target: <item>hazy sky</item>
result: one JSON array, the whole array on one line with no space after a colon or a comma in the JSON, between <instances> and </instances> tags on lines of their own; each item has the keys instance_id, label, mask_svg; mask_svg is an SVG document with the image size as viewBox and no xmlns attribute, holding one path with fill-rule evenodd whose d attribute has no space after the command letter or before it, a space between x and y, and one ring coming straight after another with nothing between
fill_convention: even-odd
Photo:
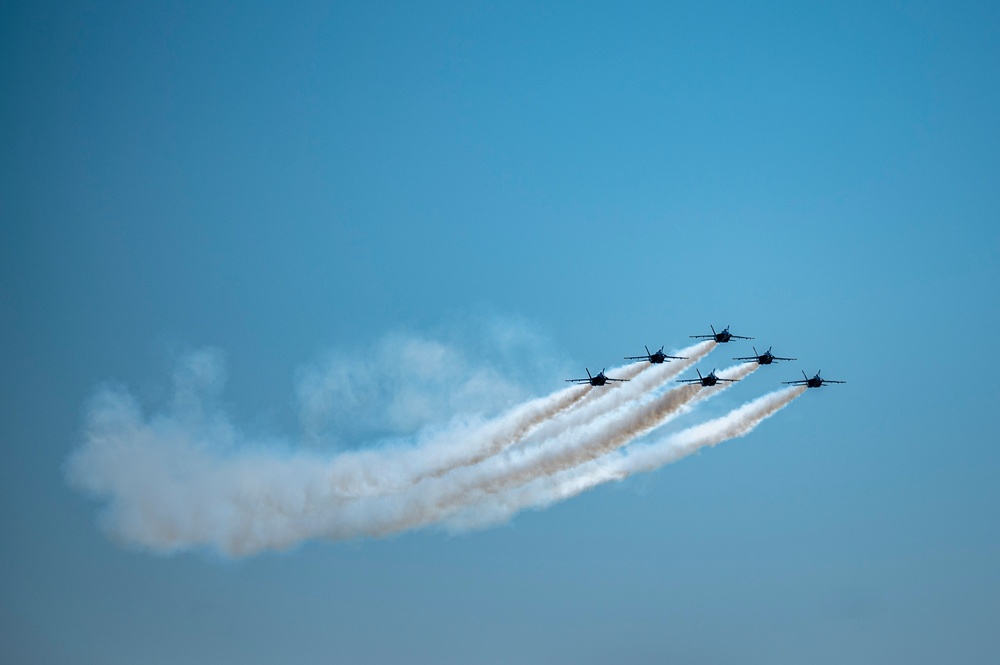
<instances>
[{"instance_id":1,"label":"hazy sky","mask_svg":"<svg viewBox=\"0 0 1000 665\"><path fill-rule=\"evenodd\" d=\"M992 3L415 3L136 3L14 2L0 5L0 522L0 662L41 664L517 662L892 663L987 662L1000 650L1000 436L995 332L1000 325L1000 10ZM495 409L564 387L563 379L621 362L646 346L680 349L714 323L800 361L763 368L704 407L703 417L719 415L808 371L850 383L807 393L746 438L489 529L455 534L432 528L381 539L321 542L233 561L203 549L164 557L118 542L101 527L101 504L67 484L66 459L81 446L88 405L103 386L118 385L151 414L170 404L172 378L191 352L212 354L228 378L215 403L246 436L327 456L443 422L455 412ZM307 399L331 369L357 392L326 402ZM718 348L700 367L720 369L751 350L749 341ZM448 358L451 375L426 358Z\"/></svg>"}]
</instances>

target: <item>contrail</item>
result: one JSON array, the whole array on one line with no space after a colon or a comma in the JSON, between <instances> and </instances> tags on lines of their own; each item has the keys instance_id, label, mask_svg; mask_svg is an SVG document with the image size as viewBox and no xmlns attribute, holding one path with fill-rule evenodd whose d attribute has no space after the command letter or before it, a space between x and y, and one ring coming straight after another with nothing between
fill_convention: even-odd
<instances>
[{"instance_id":1,"label":"contrail","mask_svg":"<svg viewBox=\"0 0 1000 665\"><path fill-rule=\"evenodd\" d=\"M543 477L498 495L481 496L479 501L446 520L449 527L461 529L485 526L505 521L526 508L542 509L608 482L621 480L637 473L649 472L687 456L706 446L714 446L724 441L746 435L764 420L789 404L807 390L804 386L795 386L776 391L751 401L723 416L689 428L651 444L637 444L552 476Z\"/></svg>"}]
</instances>

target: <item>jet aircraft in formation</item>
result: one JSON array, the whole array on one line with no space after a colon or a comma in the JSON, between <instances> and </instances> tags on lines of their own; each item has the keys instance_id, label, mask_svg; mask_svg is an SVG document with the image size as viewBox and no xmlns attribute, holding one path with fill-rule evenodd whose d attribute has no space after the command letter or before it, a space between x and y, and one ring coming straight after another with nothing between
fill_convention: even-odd
<instances>
[{"instance_id":1,"label":"jet aircraft in formation","mask_svg":"<svg viewBox=\"0 0 1000 665\"><path fill-rule=\"evenodd\" d=\"M794 358L789 358L774 356L771 351L771 346L762 354L758 354L756 348L752 347L755 355L750 357L743 357L733 358L734 360L753 361L757 362L760 365L768 365L775 361L788 361L797 360Z\"/></svg>"},{"instance_id":2,"label":"jet aircraft in formation","mask_svg":"<svg viewBox=\"0 0 1000 665\"><path fill-rule=\"evenodd\" d=\"M566 382L579 383L588 383L592 386L602 386L609 382L625 382L629 379L618 379L610 378L606 376L603 369L598 375L591 375L589 368L585 368L589 378L572 379L566 380Z\"/></svg>"},{"instance_id":3,"label":"jet aircraft in formation","mask_svg":"<svg viewBox=\"0 0 1000 665\"><path fill-rule=\"evenodd\" d=\"M699 378L695 379L687 379L679 380L676 382L689 383L699 383L704 387L714 386L719 382L735 382L739 379L727 379L721 378L716 375L714 370L705 376L700 375L700 370L696 370Z\"/></svg>"},{"instance_id":4,"label":"jet aircraft in formation","mask_svg":"<svg viewBox=\"0 0 1000 665\"><path fill-rule=\"evenodd\" d=\"M737 360L755 362L759 365L769 365L777 361L792 361L797 359L793 358L775 356L770 347L763 353L759 353L753 346L754 356L733 358ZM628 360L645 361L654 364L661 364L669 360L679 360L688 358L664 354L663 347L652 353L646 345L646 355L624 357ZM734 339L753 339L753 337L741 336L730 333L728 325L720 331L716 331L713 324L711 326L712 334L689 336L698 339L711 339L718 343L726 343ZM804 380L800 380L781 382L787 385L804 385L810 388L817 388L827 384L847 383L842 381L823 379L818 371L811 379L803 371ZM587 368L588 378L572 379L565 380L572 383L588 383L592 386L602 386L609 382L625 382L629 379L617 379L606 377L604 369L598 375L592 375ZM702 386L713 386L720 382L735 382L739 379L726 379L718 377L714 370L704 377L697 369L698 378L677 380L682 383L698 383Z\"/></svg>"},{"instance_id":5,"label":"jet aircraft in formation","mask_svg":"<svg viewBox=\"0 0 1000 665\"><path fill-rule=\"evenodd\" d=\"M646 351L646 355L642 356L626 357L624 359L633 360L646 360L651 363L656 364L660 364L669 359L688 359L685 357L681 357L666 355L663 351L663 345L656 353L650 353L648 346L644 347Z\"/></svg>"},{"instance_id":6,"label":"jet aircraft in formation","mask_svg":"<svg viewBox=\"0 0 1000 665\"><path fill-rule=\"evenodd\" d=\"M713 339L718 343L726 343L733 339L753 339L753 337L749 337L734 335L729 332L729 325L720 332L715 331L714 326L710 326L712 330L712 335L693 335L688 337L700 339Z\"/></svg>"},{"instance_id":7,"label":"jet aircraft in formation","mask_svg":"<svg viewBox=\"0 0 1000 665\"><path fill-rule=\"evenodd\" d=\"M812 377L807 377L804 371L802 372L805 380L799 380L782 382L783 384L792 385L804 385L810 388L819 388L826 384L842 384L847 382L843 381L824 379L820 377L821 369Z\"/></svg>"}]
</instances>

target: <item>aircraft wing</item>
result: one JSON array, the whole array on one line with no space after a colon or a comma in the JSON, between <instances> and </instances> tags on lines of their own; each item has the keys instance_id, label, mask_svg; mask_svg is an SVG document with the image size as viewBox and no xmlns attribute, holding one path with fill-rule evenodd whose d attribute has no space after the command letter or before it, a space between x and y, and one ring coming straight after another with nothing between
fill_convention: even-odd
<instances>
[{"instance_id":1,"label":"aircraft wing","mask_svg":"<svg viewBox=\"0 0 1000 665\"><path fill-rule=\"evenodd\" d=\"M630 380L616 379L611 378L607 378L604 380L611 382L626 382Z\"/></svg>"},{"instance_id":2,"label":"aircraft wing","mask_svg":"<svg viewBox=\"0 0 1000 665\"><path fill-rule=\"evenodd\" d=\"M742 336L731 334L730 337L734 339L745 339L747 340L754 339L754 337Z\"/></svg>"},{"instance_id":3,"label":"aircraft wing","mask_svg":"<svg viewBox=\"0 0 1000 665\"><path fill-rule=\"evenodd\" d=\"M783 357L773 356L772 360L791 361L798 360L795 358L789 358Z\"/></svg>"},{"instance_id":4,"label":"aircraft wing","mask_svg":"<svg viewBox=\"0 0 1000 665\"><path fill-rule=\"evenodd\" d=\"M808 380L794 380L796 381L791 381L783 382L781 383L788 385L803 385L808 383Z\"/></svg>"},{"instance_id":5,"label":"aircraft wing","mask_svg":"<svg viewBox=\"0 0 1000 665\"><path fill-rule=\"evenodd\" d=\"M823 383L830 383L843 384L847 382L845 381L823 379Z\"/></svg>"},{"instance_id":6,"label":"aircraft wing","mask_svg":"<svg viewBox=\"0 0 1000 665\"><path fill-rule=\"evenodd\" d=\"M644 356L624 357L624 359L637 360L649 360L650 356L642 355Z\"/></svg>"},{"instance_id":7,"label":"aircraft wing","mask_svg":"<svg viewBox=\"0 0 1000 665\"><path fill-rule=\"evenodd\" d=\"M718 378L717 376L716 380L718 381L727 382L736 382L740 380L736 379L732 379Z\"/></svg>"},{"instance_id":8,"label":"aircraft wing","mask_svg":"<svg viewBox=\"0 0 1000 665\"><path fill-rule=\"evenodd\" d=\"M686 357L679 357L667 355L666 355L663 357L670 359L689 359Z\"/></svg>"},{"instance_id":9,"label":"aircraft wing","mask_svg":"<svg viewBox=\"0 0 1000 665\"><path fill-rule=\"evenodd\" d=\"M677 380L677 382L686 383L701 383L702 379L687 379L683 380Z\"/></svg>"},{"instance_id":10,"label":"aircraft wing","mask_svg":"<svg viewBox=\"0 0 1000 665\"><path fill-rule=\"evenodd\" d=\"M590 379L582 378L584 379L573 379L565 380L566 382L581 383L590 383Z\"/></svg>"},{"instance_id":11,"label":"aircraft wing","mask_svg":"<svg viewBox=\"0 0 1000 665\"><path fill-rule=\"evenodd\" d=\"M715 335L691 335L693 336L689 336L689 338L710 339L715 339Z\"/></svg>"},{"instance_id":12,"label":"aircraft wing","mask_svg":"<svg viewBox=\"0 0 1000 665\"><path fill-rule=\"evenodd\" d=\"M735 360L748 361L757 361L759 357L755 356L751 356L753 357L741 357L731 358Z\"/></svg>"}]
</instances>

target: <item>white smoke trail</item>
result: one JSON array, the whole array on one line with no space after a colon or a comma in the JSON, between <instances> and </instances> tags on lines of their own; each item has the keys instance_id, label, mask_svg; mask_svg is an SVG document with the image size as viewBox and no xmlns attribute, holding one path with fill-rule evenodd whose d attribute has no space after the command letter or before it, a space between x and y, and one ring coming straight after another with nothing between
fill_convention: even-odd
<instances>
[{"instance_id":1,"label":"white smoke trail","mask_svg":"<svg viewBox=\"0 0 1000 665\"><path fill-rule=\"evenodd\" d=\"M597 483L629 474L629 467L601 469L599 455L612 451L661 424L702 389L698 384L676 388L649 404L626 412L626 417L577 429L574 433L585 441L574 446L553 447L549 445L533 448L534 456L516 449L487 461L477 467L459 470L437 482L427 482L399 494L340 506L337 512L327 511L315 521L301 514L295 517L307 519L316 536L335 540L364 536L378 537L422 527L445 520L454 526L464 522L452 516L466 514L465 508L478 503L485 506L485 514L495 514L508 505L507 516L518 510L504 490L516 496L518 486L547 488L549 479L567 476L562 492L578 487L576 494ZM747 432L759 421L792 399L767 396L703 427L692 428L670 438L671 445L686 444L690 438L698 445L713 445L720 440ZM657 451L634 458L630 462L655 460ZM239 547L273 546L260 543L238 542ZM582 479L575 476L577 467L589 471ZM466 516L465 527L475 523ZM529 490L528 505L534 500Z\"/></svg>"},{"instance_id":2,"label":"white smoke trail","mask_svg":"<svg viewBox=\"0 0 1000 665\"><path fill-rule=\"evenodd\" d=\"M328 478L336 493L343 498L358 499L398 492L426 478L439 477L455 469L479 463L516 443L546 421L571 408L585 398L593 388L588 385L569 387L547 396L533 400L485 422L453 427L426 438L413 447L394 446L368 451L347 452L328 462L330 468Z\"/></svg>"},{"instance_id":3,"label":"white smoke trail","mask_svg":"<svg viewBox=\"0 0 1000 665\"><path fill-rule=\"evenodd\" d=\"M616 410L603 413L585 423L566 426L555 436L531 446L525 445L517 453L498 461L492 478L481 468L470 471L478 476L476 491L493 492L528 482L535 477L550 475L603 455L665 424L677 416L690 410L693 405L717 395L732 386L732 382L723 382L713 386L703 387L697 384L676 387L641 403L635 400L623 404ZM738 381L748 376L758 368L757 364L741 363L718 372L719 377ZM677 375L684 368L672 368L672 371L646 381L645 389L660 387L658 383ZM554 419L545 425L554 428L560 424L560 420ZM695 362L700 355L692 351L690 362ZM705 342L710 350L716 342Z\"/></svg>"},{"instance_id":4,"label":"white smoke trail","mask_svg":"<svg viewBox=\"0 0 1000 665\"><path fill-rule=\"evenodd\" d=\"M562 429L575 423L587 422L635 397L637 393L667 381L704 356L715 346L715 342L702 342L683 350L690 358L659 372L646 372L649 367L662 368L648 363L634 363L612 370L612 377L628 379L629 383L612 383L605 386L595 400L593 386L572 386L551 395L533 400L487 422L460 430L454 428L410 448L393 447L370 451L347 453L334 462L330 481L345 498L360 498L396 492L425 478L441 476L454 469L479 463L544 428L547 422L566 412L574 414Z\"/></svg>"},{"instance_id":5,"label":"white smoke trail","mask_svg":"<svg viewBox=\"0 0 1000 665\"><path fill-rule=\"evenodd\" d=\"M133 399L124 391L108 390L99 395L89 411L85 445L68 461L68 472L75 485L109 502L103 519L110 530L127 542L161 552L202 546L215 547L233 556L289 547L309 538L341 539L364 535L377 536L436 523L490 494L501 498L518 485L533 486L539 477L562 477L659 426L700 393L713 394L697 386L682 386L645 403L636 400L644 394L629 383L589 404L576 401L586 388L574 387L524 405L493 421L451 429L420 448L345 453L329 460L315 454L279 454L264 446L233 445L243 437L224 419L204 415L184 421L169 413L146 419ZM683 368L639 368L636 384L649 391ZM558 420L564 425L548 439L537 434ZM531 443L508 447L530 433ZM703 355L715 345L711 341L698 350Z\"/></svg>"},{"instance_id":6,"label":"white smoke trail","mask_svg":"<svg viewBox=\"0 0 1000 665\"><path fill-rule=\"evenodd\" d=\"M592 386L570 386L544 397L531 400L490 419L454 420L447 428L424 432L414 446L400 445L345 452L330 461L329 479L337 494L354 499L398 491L427 477L440 476L455 468L480 462L518 441L545 421L570 408L588 396ZM412 366L422 351L443 361L426 368L433 372L441 371L440 365L461 364L458 354L443 344L421 340L403 340L393 337L391 341L393 354L407 352L407 362ZM364 383L366 377L362 374L359 378Z\"/></svg>"},{"instance_id":7,"label":"white smoke trail","mask_svg":"<svg viewBox=\"0 0 1000 665\"><path fill-rule=\"evenodd\" d=\"M663 384L703 357L717 345L713 340L696 344L680 352L688 356L684 360L668 364L633 363L613 370L610 376L627 379L629 383L614 383L606 385L595 399L593 386L573 386L543 398L536 399L486 423L476 430L464 432L460 440L451 432L440 440L424 442L418 447L403 450L395 449L369 464L369 468L377 466L377 471L365 473L354 465L332 472L337 478L333 481L346 497L359 498L397 492L425 478L438 478L453 470L477 464L531 435L550 444L553 431L565 433L568 429L592 422L616 408L620 408L649 390ZM359 488L356 481L360 477L365 479L365 488ZM546 426L554 423L546 440ZM723 388L724 384L708 390L712 393ZM569 416L565 420L558 417L565 414ZM696 393L693 398L697 399L702 393Z\"/></svg>"},{"instance_id":8,"label":"white smoke trail","mask_svg":"<svg viewBox=\"0 0 1000 665\"><path fill-rule=\"evenodd\" d=\"M572 408L587 396L594 387L589 385L569 387L546 397L536 399L513 410L510 414L496 418L492 423L465 445L459 446L450 446L448 459L438 462L433 471L414 472L412 482L418 482L426 477L439 477L456 468L474 465L500 452L512 444L516 443L544 422ZM415 456L426 457L426 446L419 449L414 449L411 454Z\"/></svg>"},{"instance_id":9,"label":"white smoke trail","mask_svg":"<svg viewBox=\"0 0 1000 665\"><path fill-rule=\"evenodd\" d=\"M641 398L649 392L662 386L704 357L717 346L716 342L709 340L697 343L678 352L684 359L661 364L653 364L641 361L617 368L608 374L614 378L631 378L627 383L608 384L592 392L590 398L581 402L578 406L542 424L532 434L531 439L535 441L546 441L570 429L582 426Z\"/></svg>"},{"instance_id":10,"label":"white smoke trail","mask_svg":"<svg viewBox=\"0 0 1000 665\"><path fill-rule=\"evenodd\" d=\"M717 377L721 379L730 379L737 382L746 378L761 366L755 363L741 363L741 364L730 366L716 373ZM690 411L696 404L717 394L734 385L731 381L720 382L713 386L704 387L692 400L683 407L682 414Z\"/></svg>"},{"instance_id":11,"label":"white smoke trail","mask_svg":"<svg viewBox=\"0 0 1000 665\"><path fill-rule=\"evenodd\" d=\"M721 378L737 380L741 380L760 368L760 364L744 362L730 366L718 372L717 375Z\"/></svg>"},{"instance_id":12,"label":"white smoke trail","mask_svg":"<svg viewBox=\"0 0 1000 665\"><path fill-rule=\"evenodd\" d=\"M647 362L635 362L613 368L610 373L611 378L623 379L630 381L652 365ZM606 384L610 387L615 387L620 384L612 383L614 384Z\"/></svg>"},{"instance_id":13,"label":"white smoke trail","mask_svg":"<svg viewBox=\"0 0 1000 665\"><path fill-rule=\"evenodd\" d=\"M308 538L342 539L365 535L379 536L431 523L456 509L483 484L484 475L495 482L511 469L525 475L534 461L520 454L501 464L495 456L474 467L460 468L441 478L428 478L416 485L408 485L403 477L393 480L405 488L399 493L357 497L338 487L352 465L358 472L357 484L364 489L385 481L383 476L402 467L392 464L376 479L365 478L365 473L375 473L370 464L357 464L352 455L330 461L311 454L280 455L261 447L221 453L213 442L239 440L239 435L226 424L213 422L182 426L167 417L145 419L138 406L127 394L108 390L94 401L86 433L87 443L69 462L69 476L76 486L108 501L103 522L121 540L162 553L202 546L214 547L234 557L269 549L286 549ZM698 390L684 385L678 392ZM599 437L597 426L590 436Z\"/></svg>"},{"instance_id":14,"label":"white smoke trail","mask_svg":"<svg viewBox=\"0 0 1000 665\"><path fill-rule=\"evenodd\" d=\"M713 446L730 439L747 435L764 420L778 412L806 391L805 386L795 386L776 391L751 401L723 416L689 428L651 444L636 444L623 451L618 451L554 475L543 477L498 495L483 495L474 503L446 520L448 526L455 529L481 527L509 520L515 514L527 508L543 509L555 503L568 499L604 483L622 480L634 474L653 471L689 455L707 446Z\"/></svg>"},{"instance_id":15,"label":"white smoke trail","mask_svg":"<svg viewBox=\"0 0 1000 665\"><path fill-rule=\"evenodd\" d=\"M631 402L622 408L564 429L557 435L533 446L523 446L471 468L459 469L445 477L443 484L419 486L403 498L402 505L385 509L382 519L369 522L363 535L384 535L430 524L465 506L476 497L492 494L573 468L613 451L661 426L689 408L692 403L706 399L718 394L734 384L727 382L708 387L696 384L677 387L645 403ZM759 365L743 363L718 372L721 378L742 379L757 369ZM546 424L550 429L559 421L553 420ZM658 382L648 381L647 386L657 386ZM395 515L386 521L384 515Z\"/></svg>"},{"instance_id":16,"label":"white smoke trail","mask_svg":"<svg viewBox=\"0 0 1000 665\"><path fill-rule=\"evenodd\" d=\"M206 411L206 406L220 390L224 375L219 352L204 350L188 355L175 374L175 395L170 409L147 419L134 399L122 388L105 388L91 402L84 434L85 444L66 461L71 482L85 491L111 499L112 523L142 522L168 511L206 512L208 503L226 492L226 482L233 482L243 493L253 477L270 476L293 483L297 474L328 486L329 498L346 500L389 493L461 466L474 464L498 452L546 420L567 409L587 395L592 386L572 386L531 401L487 421L460 421L422 438L416 446L388 446L376 449L344 452L329 460L315 453L280 454L273 445L248 443L223 415Z\"/></svg>"},{"instance_id":17,"label":"white smoke trail","mask_svg":"<svg viewBox=\"0 0 1000 665\"><path fill-rule=\"evenodd\" d=\"M408 437L467 414L497 413L529 398L524 385L544 385L564 363L553 364L554 347L525 323L515 318L480 314L449 322L447 329L431 334L398 329L351 350L334 347L296 369L294 402L297 407L303 445L314 449L329 448L332 443L349 447L361 440L371 441L388 437ZM526 356L536 360L525 365Z\"/></svg>"}]
</instances>

